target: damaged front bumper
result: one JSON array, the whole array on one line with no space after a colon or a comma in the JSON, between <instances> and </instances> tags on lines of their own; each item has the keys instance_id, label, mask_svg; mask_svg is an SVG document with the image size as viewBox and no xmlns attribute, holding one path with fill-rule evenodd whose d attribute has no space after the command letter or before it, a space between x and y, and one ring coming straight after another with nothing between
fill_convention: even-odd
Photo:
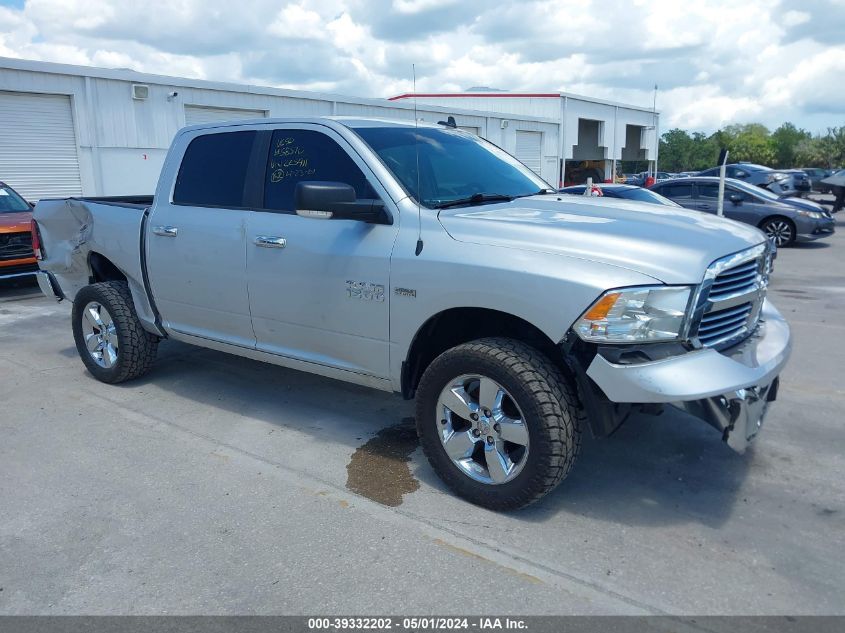
<instances>
[{"instance_id":1,"label":"damaged front bumper","mask_svg":"<svg viewBox=\"0 0 845 633\"><path fill-rule=\"evenodd\" d=\"M760 324L754 333L740 344L722 351L706 348L659 360L634 364L614 364L597 353L586 372L611 402L637 404L670 404L688 412L719 430L730 447L739 452L743 451L762 425L769 404L777 397L778 376L791 354L791 341L789 327L782 315L766 300L762 308Z\"/></svg>"}]
</instances>

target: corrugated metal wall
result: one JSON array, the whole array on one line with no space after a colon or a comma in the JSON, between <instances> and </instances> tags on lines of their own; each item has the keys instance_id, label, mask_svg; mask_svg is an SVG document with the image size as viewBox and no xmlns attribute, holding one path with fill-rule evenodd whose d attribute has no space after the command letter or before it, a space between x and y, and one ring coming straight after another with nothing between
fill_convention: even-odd
<instances>
[{"instance_id":1,"label":"corrugated metal wall","mask_svg":"<svg viewBox=\"0 0 845 633\"><path fill-rule=\"evenodd\" d=\"M60 96L69 103L77 147L79 181L82 195L132 195L151 192L168 148L176 132L187 123L186 113L192 108L206 108L209 112L230 110L265 112L268 117L341 115L414 120L413 104L278 90L207 82L208 87L200 87L198 81L139 75L130 71L111 71L16 60L5 60L0 68L0 89ZM459 125L478 128L480 135L512 153L516 151L516 132L520 130L542 132L541 175L553 184L558 178L560 124L533 115L503 114L464 110L471 103L461 103L461 108L437 109L420 103L417 116L427 122L437 122L452 114ZM132 98L132 83L140 83L149 87L148 98L141 100ZM46 166L31 175L44 189L51 176ZM68 185L52 191L56 195L80 195L79 186ZM34 69L13 68L16 64Z\"/></svg>"}]
</instances>

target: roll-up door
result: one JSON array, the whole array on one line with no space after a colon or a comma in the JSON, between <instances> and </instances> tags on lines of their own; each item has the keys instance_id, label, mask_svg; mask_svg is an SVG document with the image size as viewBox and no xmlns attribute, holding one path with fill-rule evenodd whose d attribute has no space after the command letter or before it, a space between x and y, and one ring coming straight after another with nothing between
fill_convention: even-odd
<instances>
[{"instance_id":1,"label":"roll-up door","mask_svg":"<svg viewBox=\"0 0 845 633\"><path fill-rule=\"evenodd\" d=\"M222 121L256 118L265 118L266 112L262 110L227 108L217 108L186 105L185 110L186 124L190 125Z\"/></svg>"},{"instance_id":2,"label":"roll-up door","mask_svg":"<svg viewBox=\"0 0 845 633\"><path fill-rule=\"evenodd\" d=\"M0 180L7 183L29 201L35 201L41 198L82 196L82 189L76 139L70 97L65 95L55 95L9 92L0 92Z\"/></svg>"},{"instance_id":3,"label":"roll-up door","mask_svg":"<svg viewBox=\"0 0 845 633\"><path fill-rule=\"evenodd\" d=\"M526 131L516 131L516 147L515 156L523 163L533 171L539 175L541 171L542 141L542 135L540 132Z\"/></svg>"}]
</instances>

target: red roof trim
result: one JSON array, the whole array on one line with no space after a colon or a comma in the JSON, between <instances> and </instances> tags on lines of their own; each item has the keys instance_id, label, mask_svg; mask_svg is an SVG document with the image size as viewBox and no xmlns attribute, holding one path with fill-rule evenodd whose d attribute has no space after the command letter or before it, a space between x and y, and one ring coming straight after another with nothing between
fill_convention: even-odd
<instances>
[{"instance_id":1,"label":"red roof trim","mask_svg":"<svg viewBox=\"0 0 845 633\"><path fill-rule=\"evenodd\" d=\"M415 95L412 93L407 93L391 97L387 100L397 100L416 97L434 97L438 98L443 97L470 98L488 97L503 98L559 98L562 96L558 93L419 93Z\"/></svg>"}]
</instances>

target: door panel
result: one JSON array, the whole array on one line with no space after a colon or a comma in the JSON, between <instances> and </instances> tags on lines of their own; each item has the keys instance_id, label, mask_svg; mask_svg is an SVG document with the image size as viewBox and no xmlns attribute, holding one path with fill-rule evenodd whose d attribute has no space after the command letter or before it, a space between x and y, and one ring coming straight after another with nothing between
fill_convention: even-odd
<instances>
[{"instance_id":1,"label":"door panel","mask_svg":"<svg viewBox=\"0 0 845 633\"><path fill-rule=\"evenodd\" d=\"M724 205L725 216L731 219L749 224L756 225L756 218L759 217L759 206L756 199L750 195L737 189L726 187ZM732 195L737 195L742 198L742 202L738 205L730 199Z\"/></svg>"},{"instance_id":2,"label":"door panel","mask_svg":"<svg viewBox=\"0 0 845 633\"><path fill-rule=\"evenodd\" d=\"M246 281L246 262L244 240L247 211L168 205L158 205L148 223L147 239L148 267L151 289L158 309L166 326L184 333L252 347L255 343L249 312L249 304ZM175 236L156 235L155 229L173 227L178 231Z\"/></svg>"},{"instance_id":3,"label":"door panel","mask_svg":"<svg viewBox=\"0 0 845 633\"><path fill-rule=\"evenodd\" d=\"M718 184L712 183L702 184L700 183L695 186L696 194L693 208L706 213L716 214L718 210Z\"/></svg>"},{"instance_id":4,"label":"door panel","mask_svg":"<svg viewBox=\"0 0 845 633\"><path fill-rule=\"evenodd\" d=\"M389 263L398 225L370 224L352 220L329 220L300 217L293 212L293 193L296 181L307 180L345 182L354 186L359 198L379 196L387 202L388 198L358 155L346 153L352 151L341 137L321 126L299 126L276 130L271 143L265 188L265 206L273 206L273 210L257 210L250 214L247 231L247 263L251 311L258 349L299 359L381 377L389 376ZM276 248L262 243L268 240L276 240Z\"/></svg>"},{"instance_id":5,"label":"door panel","mask_svg":"<svg viewBox=\"0 0 845 633\"><path fill-rule=\"evenodd\" d=\"M256 133L249 131L236 132L198 135L187 147L174 189L172 202L164 195L158 195L147 225L146 242L148 270L153 297L166 327L184 333L254 348L255 340L250 316L246 277L246 227L248 211L238 207L244 205L245 180Z\"/></svg>"}]
</instances>

